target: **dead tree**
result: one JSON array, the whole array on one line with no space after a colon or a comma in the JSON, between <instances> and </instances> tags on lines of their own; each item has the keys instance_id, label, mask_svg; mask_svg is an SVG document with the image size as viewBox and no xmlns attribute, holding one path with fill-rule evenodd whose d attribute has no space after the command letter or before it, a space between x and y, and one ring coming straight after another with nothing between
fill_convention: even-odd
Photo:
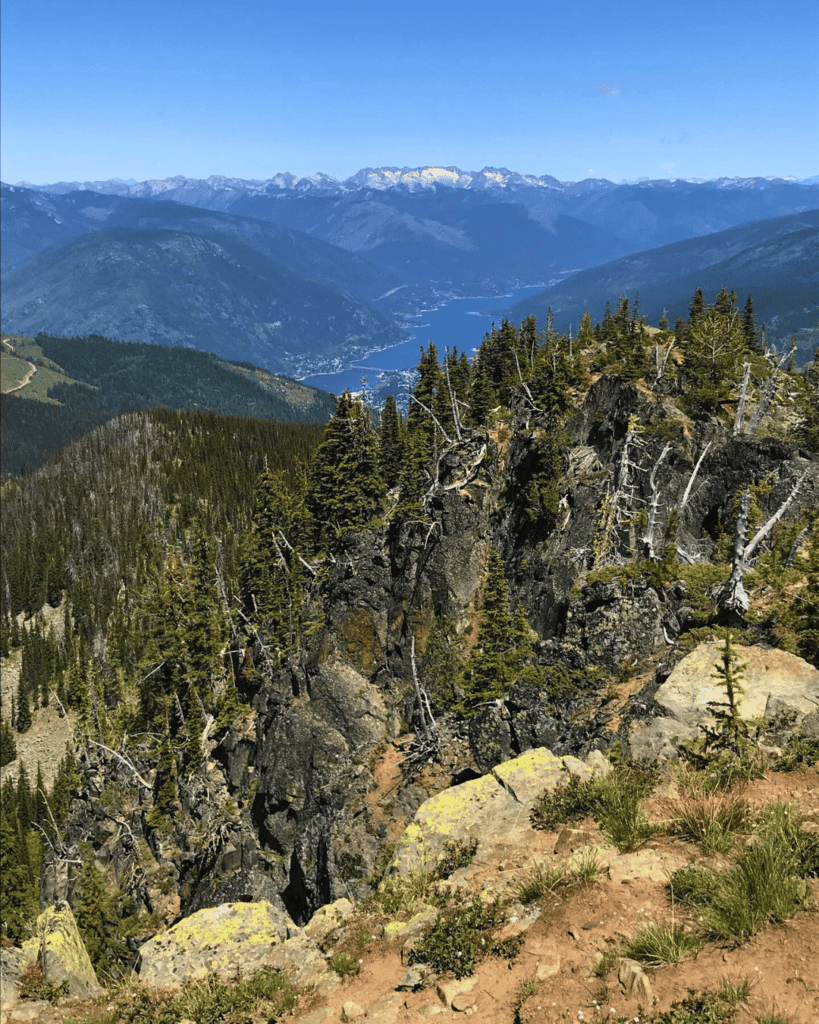
<instances>
[{"instance_id":1,"label":"dead tree","mask_svg":"<svg viewBox=\"0 0 819 1024\"><path fill-rule=\"evenodd\" d=\"M653 561L658 559L654 547L654 535L659 517L660 501L659 490L656 479L656 473L672 447L670 441L663 448L652 469L649 480L650 490L650 497L648 502L647 523L645 531L641 540L644 549L645 557Z\"/></svg>"},{"instance_id":2,"label":"dead tree","mask_svg":"<svg viewBox=\"0 0 819 1024\"><path fill-rule=\"evenodd\" d=\"M756 432L762 419L767 411L777 393L779 375L785 363L793 354L796 349L795 343L790 350L783 355L763 387L756 407L749 420L744 433L752 437Z\"/></svg>"},{"instance_id":3,"label":"dead tree","mask_svg":"<svg viewBox=\"0 0 819 1024\"><path fill-rule=\"evenodd\" d=\"M741 432L745 409L746 396L750 375L750 362L744 363L744 372L742 381L733 431L733 435L736 436Z\"/></svg>"},{"instance_id":4,"label":"dead tree","mask_svg":"<svg viewBox=\"0 0 819 1024\"><path fill-rule=\"evenodd\" d=\"M744 576L750 559L756 549L781 519L796 497L807 474L807 469L797 481L788 497L770 519L759 529L750 542L746 544L749 530L749 516L751 501L750 489L746 491L741 500L735 533L731 575L718 591L715 603L718 610L733 612L743 615L748 610L750 599L743 586Z\"/></svg>"}]
</instances>

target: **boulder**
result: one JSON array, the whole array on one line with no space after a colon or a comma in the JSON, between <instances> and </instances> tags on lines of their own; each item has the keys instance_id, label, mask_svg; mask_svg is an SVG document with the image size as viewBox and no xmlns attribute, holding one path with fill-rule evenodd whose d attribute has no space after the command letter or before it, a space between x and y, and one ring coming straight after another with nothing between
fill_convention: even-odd
<instances>
[{"instance_id":1,"label":"boulder","mask_svg":"<svg viewBox=\"0 0 819 1024\"><path fill-rule=\"evenodd\" d=\"M423 803L400 839L392 869L406 876L419 869L433 866L449 840L464 840L471 836L478 840L477 856L484 859L491 851L512 846L520 848L532 834L528 813L546 790L554 791L582 768L584 774L599 769L599 758L583 763L574 758L558 758L545 748L536 748L495 767L490 773L440 792Z\"/></svg>"},{"instance_id":2,"label":"boulder","mask_svg":"<svg viewBox=\"0 0 819 1024\"><path fill-rule=\"evenodd\" d=\"M36 919L36 939L30 940L28 945L36 943L40 965L44 979L57 987L67 982L69 994L84 997L94 996L101 991L94 969L69 904L63 900L46 910Z\"/></svg>"},{"instance_id":3,"label":"boulder","mask_svg":"<svg viewBox=\"0 0 819 1024\"><path fill-rule=\"evenodd\" d=\"M724 644L720 641L702 644L679 662L648 704L645 713L630 723L627 738L632 758L649 760L659 756L673 756L680 745L700 735L700 725L714 724L707 708L708 702L725 701L725 692L714 676ZM757 647L736 647L737 653L746 666L742 683L744 693L740 699L740 713L744 719L756 719L780 727L786 721L786 732L805 725L810 731L819 706L819 671L804 660L786 651L764 649Z\"/></svg>"},{"instance_id":4,"label":"boulder","mask_svg":"<svg viewBox=\"0 0 819 1024\"><path fill-rule=\"evenodd\" d=\"M180 988L185 981L202 980L212 973L225 980L251 976L266 967L293 968L298 976L315 980L314 973L323 974L327 968L314 942L301 933L286 913L266 901L254 903L229 903L199 911L181 921L165 932L147 941L141 948L140 981L149 986L159 988Z\"/></svg>"}]
</instances>

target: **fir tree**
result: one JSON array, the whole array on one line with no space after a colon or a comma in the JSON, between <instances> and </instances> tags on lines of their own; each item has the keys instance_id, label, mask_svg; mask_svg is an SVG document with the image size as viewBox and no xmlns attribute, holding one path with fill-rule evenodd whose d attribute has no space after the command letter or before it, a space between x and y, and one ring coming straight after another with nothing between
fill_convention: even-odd
<instances>
[{"instance_id":1,"label":"fir tree","mask_svg":"<svg viewBox=\"0 0 819 1024\"><path fill-rule=\"evenodd\" d=\"M315 545L320 550L334 550L346 531L359 528L383 512L386 485L378 470L378 439L365 410L346 390L338 400L334 417L327 424L324 439L314 453L309 472L306 507L312 517Z\"/></svg>"},{"instance_id":2,"label":"fir tree","mask_svg":"<svg viewBox=\"0 0 819 1024\"><path fill-rule=\"evenodd\" d=\"M467 713L481 703L499 698L524 674L529 675L536 681L540 676L536 669L525 673L526 660L533 654L528 624L521 608L513 617L509 609L509 598L502 560L496 549L492 548L489 555L477 641L460 678L460 684L466 697L461 709Z\"/></svg>"},{"instance_id":3,"label":"fir tree","mask_svg":"<svg viewBox=\"0 0 819 1024\"><path fill-rule=\"evenodd\" d=\"M0 768L4 767L16 759L17 755L17 748L13 730L9 724L4 718L0 717Z\"/></svg>"},{"instance_id":4,"label":"fir tree","mask_svg":"<svg viewBox=\"0 0 819 1024\"><path fill-rule=\"evenodd\" d=\"M404 455L401 418L394 396L390 394L386 398L382 413L379 433L378 460L380 471L388 487L393 488L400 478Z\"/></svg>"},{"instance_id":5,"label":"fir tree","mask_svg":"<svg viewBox=\"0 0 819 1024\"><path fill-rule=\"evenodd\" d=\"M756 326L756 320L754 311L752 295L749 293L743 310L742 321L742 329L747 349L752 352L759 352L760 348L757 337Z\"/></svg>"},{"instance_id":6,"label":"fir tree","mask_svg":"<svg viewBox=\"0 0 819 1024\"><path fill-rule=\"evenodd\" d=\"M736 316L729 317L715 310L708 310L696 318L689 326L683 348L687 403L692 411L714 412L728 397L738 381L740 364L744 353L744 341L740 324Z\"/></svg>"},{"instance_id":7,"label":"fir tree","mask_svg":"<svg viewBox=\"0 0 819 1024\"><path fill-rule=\"evenodd\" d=\"M748 746L749 725L741 716L739 710L740 698L744 692L741 683L747 665L738 656L729 630L726 637L720 660L712 676L725 691L725 701L709 701L706 706L716 721L715 726L699 726L705 735L705 748L706 752L713 748L730 751L738 758Z\"/></svg>"},{"instance_id":8,"label":"fir tree","mask_svg":"<svg viewBox=\"0 0 819 1024\"><path fill-rule=\"evenodd\" d=\"M100 979L110 983L120 978L129 970L131 958L127 947L120 937L120 921L116 911L121 895L110 886L104 874L96 865L93 855L90 851L85 856L81 875L79 899L74 913L77 924L93 966Z\"/></svg>"},{"instance_id":9,"label":"fir tree","mask_svg":"<svg viewBox=\"0 0 819 1024\"><path fill-rule=\"evenodd\" d=\"M32 721L32 715L28 687L22 672L18 682L16 702L16 717L15 724L17 732L24 733L31 727Z\"/></svg>"}]
</instances>

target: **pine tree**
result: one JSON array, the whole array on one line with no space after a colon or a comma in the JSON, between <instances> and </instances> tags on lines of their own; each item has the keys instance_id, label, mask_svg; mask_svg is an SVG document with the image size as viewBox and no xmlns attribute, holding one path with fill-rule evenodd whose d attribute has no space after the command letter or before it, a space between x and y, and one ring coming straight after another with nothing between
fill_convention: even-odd
<instances>
[{"instance_id":1,"label":"pine tree","mask_svg":"<svg viewBox=\"0 0 819 1024\"><path fill-rule=\"evenodd\" d=\"M725 315L715 310L707 310L689 325L685 343L683 347L687 402L692 411L713 412L729 395L738 382L740 365L744 352L744 341L738 317Z\"/></svg>"},{"instance_id":2,"label":"pine tree","mask_svg":"<svg viewBox=\"0 0 819 1024\"><path fill-rule=\"evenodd\" d=\"M706 311L706 305L703 290L698 287L695 290L689 310L689 326L695 323Z\"/></svg>"},{"instance_id":3,"label":"pine tree","mask_svg":"<svg viewBox=\"0 0 819 1024\"><path fill-rule=\"evenodd\" d=\"M378 470L378 439L365 410L346 390L337 401L335 415L326 426L324 439L315 452L310 466L305 506L312 517L315 546L321 550L334 550L346 531L359 528L383 512L386 485Z\"/></svg>"},{"instance_id":4,"label":"pine tree","mask_svg":"<svg viewBox=\"0 0 819 1024\"><path fill-rule=\"evenodd\" d=\"M24 847L16 811L16 795L10 780L2 789L0 796L0 936L19 946L29 935L37 910L37 887L28 865L28 852Z\"/></svg>"},{"instance_id":5,"label":"pine tree","mask_svg":"<svg viewBox=\"0 0 819 1024\"><path fill-rule=\"evenodd\" d=\"M21 673L18 683L16 702L16 719L15 724L18 733L25 733L31 727L32 721L32 715L28 687L25 679Z\"/></svg>"},{"instance_id":6,"label":"pine tree","mask_svg":"<svg viewBox=\"0 0 819 1024\"><path fill-rule=\"evenodd\" d=\"M122 977L129 969L130 954L120 935L120 921L116 911L121 895L110 886L104 874L96 865L93 855L90 851L85 856L81 875L79 899L74 913L77 925L94 968L101 980L109 983Z\"/></svg>"},{"instance_id":7,"label":"pine tree","mask_svg":"<svg viewBox=\"0 0 819 1024\"><path fill-rule=\"evenodd\" d=\"M4 767L14 761L17 756L17 748L13 729L5 719L0 716L0 768Z\"/></svg>"},{"instance_id":8,"label":"pine tree","mask_svg":"<svg viewBox=\"0 0 819 1024\"><path fill-rule=\"evenodd\" d=\"M492 548L489 555L477 641L459 680L466 697L460 710L467 713L481 703L499 698L523 675L526 660L532 656L531 634L521 608L512 616L509 609L509 598L502 560L496 549ZM534 670L530 673L536 680L540 675Z\"/></svg>"}]
</instances>

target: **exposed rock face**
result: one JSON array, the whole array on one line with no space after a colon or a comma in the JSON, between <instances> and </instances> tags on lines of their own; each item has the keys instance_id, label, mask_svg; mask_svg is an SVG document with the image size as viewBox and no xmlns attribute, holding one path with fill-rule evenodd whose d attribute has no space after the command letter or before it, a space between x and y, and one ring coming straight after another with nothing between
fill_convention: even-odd
<instances>
[{"instance_id":1,"label":"exposed rock face","mask_svg":"<svg viewBox=\"0 0 819 1024\"><path fill-rule=\"evenodd\" d=\"M672 755L679 744L700 735L699 725L714 723L706 704L725 700L725 693L715 678L715 668L721 658L722 642L703 644L680 661L656 692L648 713L629 723L627 739L633 757L650 759L661 753ZM788 731L800 726L812 733L819 724L819 670L789 652L751 647L736 647L737 655L747 664L741 686L745 689L740 702L740 711L744 719L756 719Z\"/></svg>"},{"instance_id":2,"label":"exposed rock face","mask_svg":"<svg viewBox=\"0 0 819 1024\"><path fill-rule=\"evenodd\" d=\"M325 964L314 942L299 930L285 912L264 901L256 903L226 904L192 914L167 931L146 942L141 948L140 981L155 988L179 988L187 981L202 981L211 973L226 981L234 980L237 976L248 977L266 967L287 968L289 975L298 981L319 981L326 973Z\"/></svg>"}]
</instances>

